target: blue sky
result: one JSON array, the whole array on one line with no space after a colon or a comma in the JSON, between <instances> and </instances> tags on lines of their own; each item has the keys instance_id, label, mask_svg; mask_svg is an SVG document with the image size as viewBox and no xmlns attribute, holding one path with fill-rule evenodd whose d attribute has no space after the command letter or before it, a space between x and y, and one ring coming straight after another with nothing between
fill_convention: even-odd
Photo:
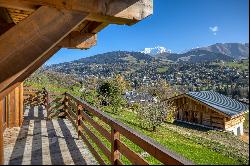
<instances>
[{"instance_id":1,"label":"blue sky","mask_svg":"<svg viewBox=\"0 0 250 166\"><path fill-rule=\"evenodd\" d=\"M90 56L101 53L120 50L133 51L140 51L147 47L163 46L175 52L181 52L181 51L197 47L206 46L217 43L236 42L244 43L249 41L249 0L154 0L154 14L146 19L132 26L118 25L110 25L102 31L98 33L98 38L97 45L88 50L62 49L51 58L46 64L52 64L70 61Z\"/></svg>"}]
</instances>

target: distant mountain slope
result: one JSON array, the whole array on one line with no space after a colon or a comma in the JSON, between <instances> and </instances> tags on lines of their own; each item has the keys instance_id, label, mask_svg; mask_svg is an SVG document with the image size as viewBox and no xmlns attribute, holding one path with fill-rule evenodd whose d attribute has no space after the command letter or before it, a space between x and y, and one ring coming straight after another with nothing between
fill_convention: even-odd
<instances>
[{"instance_id":1,"label":"distant mountain slope","mask_svg":"<svg viewBox=\"0 0 250 166\"><path fill-rule=\"evenodd\" d=\"M219 53L227 55L236 59L245 59L249 58L249 43L242 44L240 43L227 43L221 44L223 43L218 43L207 47L205 47L194 49L195 50L206 50L212 52Z\"/></svg>"},{"instance_id":2,"label":"distant mountain slope","mask_svg":"<svg viewBox=\"0 0 250 166\"><path fill-rule=\"evenodd\" d=\"M76 74L84 76L86 74L85 73L94 75L103 76L113 76L111 75L115 73L115 74L123 72L129 73L137 70L150 64L160 63L160 61L149 55L138 52L116 51L112 52L110 52L89 57L80 59L70 62L53 65L47 67L48 70L70 74Z\"/></svg>"},{"instance_id":3,"label":"distant mountain slope","mask_svg":"<svg viewBox=\"0 0 250 166\"><path fill-rule=\"evenodd\" d=\"M111 52L100 54L93 56L85 58L79 59L81 60L73 61L73 63L75 62L87 64L93 63L98 64L110 64L122 62L127 62L140 61L144 61L149 62L156 59L147 54L145 54L138 52L117 51L115 51L113 52Z\"/></svg>"},{"instance_id":4,"label":"distant mountain slope","mask_svg":"<svg viewBox=\"0 0 250 166\"><path fill-rule=\"evenodd\" d=\"M193 50L183 54L175 54L165 53L157 55L156 58L163 60L170 60L176 62L184 62L193 63L206 62L220 60L227 61L235 59L231 57L220 53L211 52L206 50Z\"/></svg>"}]
</instances>

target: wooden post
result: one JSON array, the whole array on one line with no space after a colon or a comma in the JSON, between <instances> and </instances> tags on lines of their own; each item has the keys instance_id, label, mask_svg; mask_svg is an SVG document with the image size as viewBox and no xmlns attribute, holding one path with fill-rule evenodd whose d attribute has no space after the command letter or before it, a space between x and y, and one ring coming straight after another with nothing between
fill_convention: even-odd
<instances>
[{"instance_id":1,"label":"wooden post","mask_svg":"<svg viewBox=\"0 0 250 166\"><path fill-rule=\"evenodd\" d=\"M19 87L18 87L14 89L15 93L15 125L13 126L18 127L20 123L20 121L19 123L20 118L19 114L20 115L19 100Z\"/></svg>"},{"instance_id":2,"label":"wooden post","mask_svg":"<svg viewBox=\"0 0 250 166\"><path fill-rule=\"evenodd\" d=\"M44 97L43 95L44 100L43 98L44 102L43 100L44 103L43 103L47 112L47 119L49 117L50 113L49 106L50 108L50 100L48 91L44 88L43 87L43 91Z\"/></svg>"},{"instance_id":3,"label":"wooden post","mask_svg":"<svg viewBox=\"0 0 250 166\"><path fill-rule=\"evenodd\" d=\"M77 105L77 121L76 119L77 125L78 139L80 138L81 127L80 124L80 120L82 120L82 116L81 116L80 112L82 109L83 108L79 105Z\"/></svg>"},{"instance_id":4,"label":"wooden post","mask_svg":"<svg viewBox=\"0 0 250 166\"><path fill-rule=\"evenodd\" d=\"M15 126L15 95L14 90L10 93L9 98L9 127L11 128Z\"/></svg>"},{"instance_id":5,"label":"wooden post","mask_svg":"<svg viewBox=\"0 0 250 166\"><path fill-rule=\"evenodd\" d=\"M20 116L19 114L20 121L19 119L19 126L21 126L23 121L23 108L24 110L23 106L24 102L23 104L23 83L21 83L19 87L19 93L20 91L19 96L19 107L20 111L19 109Z\"/></svg>"},{"instance_id":6,"label":"wooden post","mask_svg":"<svg viewBox=\"0 0 250 166\"><path fill-rule=\"evenodd\" d=\"M4 151L3 136L3 111L6 111L4 110L3 109L3 104L5 104L1 98L0 101L0 164L3 165L4 163Z\"/></svg>"},{"instance_id":7,"label":"wooden post","mask_svg":"<svg viewBox=\"0 0 250 166\"><path fill-rule=\"evenodd\" d=\"M66 95L66 91L64 95L65 95L63 102L64 108L63 108L66 115L67 117L68 115L68 110L67 112L68 108L68 96Z\"/></svg>"},{"instance_id":8,"label":"wooden post","mask_svg":"<svg viewBox=\"0 0 250 166\"><path fill-rule=\"evenodd\" d=\"M120 158L120 152L118 150L118 146L116 140L119 140L120 138L120 133L114 129L112 127L111 132L111 161L112 163L110 164L114 165L118 165L118 161Z\"/></svg>"}]
</instances>

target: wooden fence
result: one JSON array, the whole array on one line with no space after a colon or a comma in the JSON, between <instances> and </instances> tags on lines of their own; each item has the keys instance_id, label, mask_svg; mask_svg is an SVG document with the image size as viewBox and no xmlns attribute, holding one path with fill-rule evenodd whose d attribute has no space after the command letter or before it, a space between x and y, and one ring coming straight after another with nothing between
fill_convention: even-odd
<instances>
[{"instance_id":1,"label":"wooden fence","mask_svg":"<svg viewBox=\"0 0 250 166\"><path fill-rule=\"evenodd\" d=\"M123 156L133 164L138 165L149 165L149 162L141 155L135 152L130 148L122 141L121 137L124 137L129 140L142 149L157 160L163 164L168 165L181 165L185 164L189 165L193 163L167 149L150 138L137 132L118 121L109 116L103 112L91 106L87 103L79 99L68 93L65 93L60 97L50 100L50 94L45 90L39 92L42 93L44 103L49 115L52 109L62 109L66 113L66 117L70 120L75 127L78 133L79 137L81 137L86 144L93 155L99 163L103 165L107 164L99 152L100 151L104 154L112 165L122 165L124 164L121 159L121 156ZM103 137L107 140L111 146L111 148L106 146L92 129L94 129ZM50 104L55 102L58 103L61 103L55 107ZM93 118L98 118L99 121L97 121ZM95 149L98 149L94 147L98 147L99 151Z\"/></svg>"}]
</instances>

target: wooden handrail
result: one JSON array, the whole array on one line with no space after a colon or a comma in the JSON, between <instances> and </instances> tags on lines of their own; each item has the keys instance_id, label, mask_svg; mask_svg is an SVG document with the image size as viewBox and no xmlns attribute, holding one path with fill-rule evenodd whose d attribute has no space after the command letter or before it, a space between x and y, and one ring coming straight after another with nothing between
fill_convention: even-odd
<instances>
[{"instance_id":1,"label":"wooden handrail","mask_svg":"<svg viewBox=\"0 0 250 166\"><path fill-rule=\"evenodd\" d=\"M140 147L149 154L162 163L166 165L192 165L192 162L177 154L167 149L152 139L146 136L139 133L113 118L109 116L105 113L93 107L86 102L68 93L64 93L63 99L57 98L52 101L55 102L61 102L61 105L66 114L67 117L72 123L75 127L78 133L78 136L81 137L86 144L93 155L100 164L105 164L105 161L98 152L93 146L91 142L93 142L103 153L109 160L113 165L122 165L123 163L120 157L122 155L128 159L132 164L141 165L145 165L149 164L147 160L140 155L135 152L126 145L120 138L121 135L131 141L135 144ZM44 90L34 94L39 95L44 97L43 103L49 113L51 108L50 103L51 102L49 97L50 95L46 89L42 89ZM106 146L90 128L88 128L90 125L106 139L111 145L110 149ZM110 129L109 131L98 123L92 118L92 115L96 117L108 125ZM91 115L90 117L89 112Z\"/></svg>"},{"instance_id":2,"label":"wooden handrail","mask_svg":"<svg viewBox=\"0 0 250 166\"><path fill-rule=\"evenodd\" d=\"M115 161L111 161L113 164L117 164L120 161L117 161L119 158L113 156L117 156L117 152L119 152L119 148L123 145L127 146L123 143L121 146L121 140L120 140L115 136L114 135L118 133L124 136L131 141L143 149L148 153L158 160L164 164L176 165L180 165L184 164L186 165L190 165L194 164L192 162L177 154L167 149L161 145L150 138L137 132L134 130L126 126L120 122L114 119L103 112L91 106L87 103L86 102L79 99L68 93L65 93L65 96L67 96L68 100L73 100L79 107L79 105L107 124L111 127L111 145L115 144L113 145L115 149L112 149L111 155L114 155L110 157ZM133 160L133 159L134 158L130 157L131 162L134 163L138 163L138 159ZM86 114L83 110L82 115L86 115ZM95 129L98 126L92 125ZM126 148L126 153L130 153L129 152ZM142 159L141 163L146 160ZM101 134L100 129L96 130L100 132ZM85 117L85 119L89 119ZM125 149L124 147L123 150Z\"/></svg>"}]
</instances>

